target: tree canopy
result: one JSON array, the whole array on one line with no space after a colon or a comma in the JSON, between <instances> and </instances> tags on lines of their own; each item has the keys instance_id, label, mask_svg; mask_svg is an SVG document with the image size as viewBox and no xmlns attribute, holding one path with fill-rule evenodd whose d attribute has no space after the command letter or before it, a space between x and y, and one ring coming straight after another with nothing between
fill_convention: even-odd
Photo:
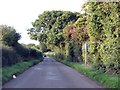
<instances>
[{"instance_id":1,"label":"tree canopy","mask_svg":"<svg viewBox=\"0 0 120 90\"><path fill-rule=\"evenodd\" d=\"M33 27L33 28L28 29L28 34L30 35L31 39L33 39L37 40L41 42L45 42L47 44L52 44L56 46L59 46L62 41L63 43L64 39L64 38L62 34L63 32L64 27L70 22L75 22L78 18L80 15L79 13L75 12L75 13L68 11L45 11L37 17L39 18L35 20L36 21L32 23Z\"/></svg>"},{"instance_id":2,"label":"tree canopy","mask_svg":"<svg viewBox=\"0 0 120 90\"><path fill-rule=\"evenodd\" d=\"M4 25L0 25L0 33L2 33L0 36L0 40L4 42L3 43L9 46L15 46L18 42L18 41L21 37L22 36L18 33L16 31L13 27L8 26Z\"/></svg>"}]
</instances>

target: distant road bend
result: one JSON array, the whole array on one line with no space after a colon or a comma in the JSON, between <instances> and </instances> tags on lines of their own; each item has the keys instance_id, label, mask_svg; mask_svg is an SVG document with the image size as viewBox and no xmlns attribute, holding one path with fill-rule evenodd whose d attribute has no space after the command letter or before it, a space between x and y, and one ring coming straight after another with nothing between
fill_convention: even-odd
<instances>
[{"instance_id":1,"label":"distant road bend","mask_svg":"<svg viewBox=\"0 0 120 90\"><path fill-rule=\"evenodd\" d=\"M49 58L50 57L45 57L43 62L41 62L38 64L32 67L23 73L21 75L17 76L17 78L10 81L3 86L3 88L102 88L102 86L81 74L79 73L75 70L65 65L54 60Z\"/></svg>"}]
</instances>

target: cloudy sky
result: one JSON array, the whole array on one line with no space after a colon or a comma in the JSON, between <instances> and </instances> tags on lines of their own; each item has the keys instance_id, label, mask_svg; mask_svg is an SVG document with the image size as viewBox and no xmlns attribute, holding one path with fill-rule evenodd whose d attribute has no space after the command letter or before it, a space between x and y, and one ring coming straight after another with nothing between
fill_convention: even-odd
<instances>
[{"instance_id":1,"label":"cloudy sky","mask_svg":"<svg viewBox=\"0 0 120 90\"><path fill-rule=\"evenodd\" d=\"M85 0L0 0L0 25L3 24L3 25L5 24L11 26L13 26L17 31L17 32L21 33L22 37L20 41L18 42L27 44L30 43L37 43L35 44L39 43L32 40L30 40L29 36L27 34L26 28L27 29L31 27L32 27L31 22L32 22L36 19L38 15L42 13L43 11L48 10L60 10L73 11L73 12L75 11L80 12L81 10L81 6L84 4Z\"/></svg>"}]
</instances>

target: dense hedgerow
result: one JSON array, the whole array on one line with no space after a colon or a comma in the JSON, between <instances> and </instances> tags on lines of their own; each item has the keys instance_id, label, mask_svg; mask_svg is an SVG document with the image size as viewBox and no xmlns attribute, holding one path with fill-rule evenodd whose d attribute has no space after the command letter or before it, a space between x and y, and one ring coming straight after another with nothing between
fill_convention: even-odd
<instances>
[{"instance_id":1,"label":"dense hedgerow","mask_svg":"<svg viewBox=\"0 0 120 90\"><path fill-rule=\"evenodd\" d=\"M90 45L90 49L89 51L92 58L93 56L93 62L96 66L97 64L98 69L102 69L106 71L110 71L110 72L114 73L116 72L117 74L119 67L120 69L119 64L120 57L119 55L120 45L120 41L119 36L120 38L120 31L119 33L120 27L120 13L119 9L120 7L120 3L118 2L107 2L109 3L103 2L89 2L88 4L87 2L88 9L87 26L88 32L90 39L89 43ZM113 72L112 71L113 69Z\"/></svg>"},{"instance_id":2,"label":"dense hedgerow","mask_svg":"<svg viewBox=\"0 0 120 90\"><path fill-rule=\"evenodd\" d=\"M2 64L3 68L5 66L10 66L16 63L21 62L29 58L40 58L42 61L43 57L43 54L41 52L31 48L26 48L19 44L18 44L17 48L15 47L13 47L2 45L2 47L0 47L0 50L2 50Z\"/></svg>"},{"instance_id":3,"label":"dense hedgerow","mask_svg":"<svg viewBox=\"0 0 120 90\"><path fill-rule=\"evenodd\" d=\"M42 54L41 52L34 48L30 47L26 45L19 44L18 41L20 38L21 37L19 33L17 33L15 29L12 27L5 25L0 25L0 34L1 32L0 37L0 43L2 43L2 45L0 45L0 51L2 51L2 60L1 64L2 62L2 67L9 66L10 66L19 62L21 62L27 59L28 61L28 58L40 58L42 60L43 55Z\"/></svg>"}]
</instances>

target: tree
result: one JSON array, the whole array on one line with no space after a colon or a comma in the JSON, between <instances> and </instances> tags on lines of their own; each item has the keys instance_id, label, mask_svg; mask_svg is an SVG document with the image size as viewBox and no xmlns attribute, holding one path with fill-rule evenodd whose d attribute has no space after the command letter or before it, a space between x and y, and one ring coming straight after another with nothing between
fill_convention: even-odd
<instances>
[{"instance_id":1,"label":"tree","mask_svg":"<svg viewBox=\"0 0 120 90\"><path fill-rule=\"evenodd\" d=\"M76 28L78 29L78 33L79 41L81 41L81 44L86 43L84 42L88 41L89 38L87 30L87 14L84 13L83 15L82 13L75 23Z\"/></svg>"},{"instance_id":2,"label":"tree","mask_svg":"<svg viewBox=\"0 0 120 90\"><path fill-rule=\"evenodd\" d=\"M39 18L35 20L36 21L32 23L33 27L33 28L28 29L28 34L30 35L31 39L38 40L40 42L46 43L46 45L51 46L48 44L51 44L54 48L54 46L59 47L60 47L60 45L64 43L64 38L62 34L63 32L63 28L70 22L75 22L78 18L80 14L76 12L74 13L73 13L69 11L45 11L37 17Z\"/></svg>"},{"instance_id":3,"label":"tree","mask_svg":"<svg viewBox=\"0 0 120 90\"><path fill-rule=\"evenodd\" d=\"M79 35L78 30L74 24L69 24L71 25L67 25L64 29L63 34L64 32L65 41L65 45L66 49L65 47L66 55L69 61L70 60L76 62L80 61L78 60L82 61L83 60L79 57L82 57L82 52L81 48L82 50L81 46L82 48L81 44L82 45L78 35L78 33Z\"/></svg>"},{"instance_id":4,"label":"tree","mask_svg":"<svg viewBox=\"0 0 120 90\"><path fill-rule=\"evenodd\" d=\"M1 39L3 42L5 44L9 46L15 46L18 42L19 38L20 40L21 35L18 33L16 31L13 27L1 25L0 28L2 33L1 38Z\"/></svg>"},{"instance_id":5,"label":"tree","mask_svg":"<svg viewBox=\"0 0 120 90\"><path fill-rule=\"evenodd\" d=\"M42 52L46 52L47 50L47 46L43 43L41 42L39 45L40 51Z\"/></svg>"}]
</instances>

